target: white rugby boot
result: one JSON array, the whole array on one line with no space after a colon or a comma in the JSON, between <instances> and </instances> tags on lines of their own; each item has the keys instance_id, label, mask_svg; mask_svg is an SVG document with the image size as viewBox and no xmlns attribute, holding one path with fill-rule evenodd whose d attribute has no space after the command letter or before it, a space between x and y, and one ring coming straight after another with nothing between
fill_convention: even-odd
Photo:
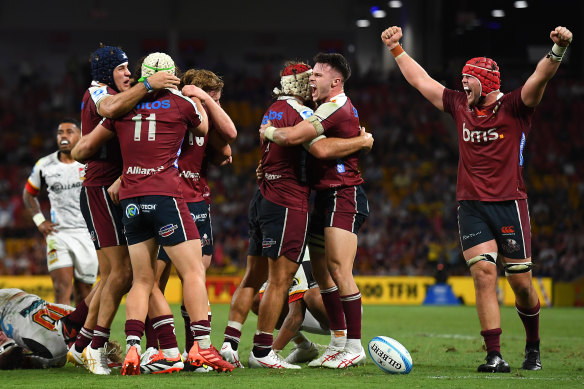
<instances>
[{"instance_id":1,"label":"white rugby boot","mask_svg":"<svg viewBox=\"0 0 584 389\"><path fill-rule=\"evenodd\" d=\"M315 343L309 341L301 344L294 347L286 358L285 361L292 364L297 363L301 363L311 361L319 356L319 351Z\"/></svg>"},{"instance_id":2,"label":"white rugby boot","mask_svg":"<svg viewBox=\"0 0 584 389\"><path fill-rule=\"evenodd\" d=\"M67 362L71 363L76 367L87 367L85 361L83 357L83 351L79 352L75 349L75 345L73 344L67 353Z\"/></svg>"},{"instance_id":3,"label":"white rugby boot","mask_svg":"<svg viewBox=\"0 0 584 389\"><path fill-rule=\"evenodd\" d=\"M236 368L244 368L244 365L242 364L238 354L238 350L233 350L231 343L227 342L224 342L221 348L220 353L223 358L224 359L228 362L229 362Z\"/></svg>"},{"instance_id":4,"label":"white rugby boot","mask_svg":"<svg viewBox=\"0 0 584 389\"><path fill-rule=\"evenodd\" d=\"M94 349L89 345L83 350L82 357L85 361L87 369L92 373L98 375L108 375L111 373L111 369L109 368L108 363L105 347Z\"/></svg>"},{"instance_id":5,"label":"white rugby boot","mask_svg":"<svg viewBox=\"0 0 584 389\"><path fill-rule=\"evenodd\" d=\"M260 368L283 369L300 369L301 367L297 365L291 364L285 361L280 355L276 353L271 349L269 353L266 357L261 358L255 357L252 350L250 353L248 364L250 368Z\"/></svg>"},{"instance_id":6,"label":"white rugby boot","mask_svg":"<svg viewBox=\"0 0 584 389\"><path fill-rule=\"evenodd\" d=\"M337 354L332 358L328 360L323 362L322 365L324 367L336 369L341 369L364 364L366 359L366 355L362 346L358 352L350 350L346 348Z\"/></svg>"},{"instance_id":7,"label":"white rugby boot","mask_svg":"<svg viewBox=\"0 0 584 389\"><path fill-rule=\"evenodd\" d=\"M342 351L343 351L343 347L336 347L329 344L326 349L324 353L318 358L311 361L308 365L310 367L319 367L323 366L323 363L331 359L335 358L336 355Z\"/></svg>"}]
</instances>

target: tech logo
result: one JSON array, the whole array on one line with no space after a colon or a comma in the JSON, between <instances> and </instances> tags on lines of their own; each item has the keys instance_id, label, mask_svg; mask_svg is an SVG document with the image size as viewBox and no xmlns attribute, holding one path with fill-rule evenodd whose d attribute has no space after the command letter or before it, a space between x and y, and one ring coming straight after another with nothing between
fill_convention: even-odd
<instances>
[{"instance_id":1,"label":"tech logo","mask_svg":"<svg viewBox=\"0 0 584 389\"><path fill-rule=\"evenodd\" d=\"M471 130L465 127L467 123L463 122L463 127L462 131L463 139L466 142L479 143L483 142L494 141L499 138L503 138L502 133L501 135L497 132L497 128L491 128L486 131L482 130Z\"/></svg>"},{"instance_id":2,"label":"tech logo","mask_svg":"<svg viewBox=\"0 0 584 389\"><path fill-rule=\"evenodd\" d=\"M501 233L504 235L511 235L515 234L515 230L514 226L505 226L501 227Z\"/></svg>"},{"instance_id":3,"label":"tech logo","mask_svg":"<svg viewBox=\"0 0 584 389\"><path fill-rule=\"evenodd\" d=\"M134 204L130 204L126 207L125 212L127 218L131 218L137 216L139 213L139 208Z\"/></svg>"}]
</instances>

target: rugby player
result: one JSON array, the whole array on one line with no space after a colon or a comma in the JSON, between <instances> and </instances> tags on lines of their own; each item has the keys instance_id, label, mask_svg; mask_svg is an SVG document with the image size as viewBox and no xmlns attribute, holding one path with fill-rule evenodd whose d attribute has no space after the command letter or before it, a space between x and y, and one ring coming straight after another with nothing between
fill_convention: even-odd
<instances>
[{"instance_id":1,"label":"rugby player","mask_svg":"<svg viewBox=\"0 0 584 389\"><path fill-rule=\"evenodd\" d=\"M122 173L122 161L118 139L111 139L97 150L89 150L87 146L93 130L104 118L113 118L125 114L137 104L149 91L177 85L179 81L176 76L164 72L154 75L144 82L131 87L127 56L120 48L102 45L90 56L92 83L83 96L81 117L83 137L73 152L74 159L86 162L86 177L81 194L81 209L98 254L101 280L86 321L67 358L74 364L86 366L92 373L106 375L111 372L106 363L103 347L109 338L110 327L122 297L129 289L132 279L129 256L121 220L122 212L118 204L119 177Z\"/></svg>"},{"instance_id":2,"label":"rugby player","mask_svg":"<svg viewBox=\"0 0 584 389\"><path fill-rule=\"evenodd\" d=\"M541 370L539 326L540 301L532 283L531 233L526 191L522 173L524 165L523 154L535 107L540 103L547 84L555 74L573 35L566 27L556 27L549 35L554 44L547 56L539 61L534 72L521 87L505 94L500 91L500 72L496 62L490 58L478 57L467 61L462 70L463 93L449 89L430 77L422 67L404 51L399 42L402 37L402 29L394 25L381 32L381 40L389 48L406 80L437 108L453 116L458 131L459 159L457 190L459 232L463 253L473 279L476 293L476 304L481 330L487 350L486 363L479 365L478 372L510 372L510 368L500 352L501 321L496 289L497 281L497 258L503 265L507 279L515 295L516 309L524 325L526 334L525 358L521 369Z\"/></svg>"},{"instance_id":3,"label":"rugby player","mask_svg":"<svg viewBox=\"0 0 584 389\"><path fill-rule=\"evenodd\" d=\"M79 197L85 172L84 166L72 158L71 151L81 137L81 128L75 119L63 119L57 127L57 142L59 150L42 158L37 162L30 175L23 191L23 203L33 216L33 220L44 237L47 245L47 266L52 280L56 303L70 305L72 293L77 306L89 293L97 277L98 261L87 227L80 211ZM46 186L51 207L51 220L45 220L37 198L44 182Z\"/></svg>"},{"instance_id":4,"label":"rugby player","mask_svg":"<svg viewBox=\"0 0 584 389\"><path fill-rule=\"evenodd\" d=\"M336 160L314 159L312 169L312 186L316 191L315 206L310 225L310 244L313 274L319 286L330 324L331 340L323 355L309 363L310 367L344 368L363 364L366 357L361 341L361 295L353 278L352 271L357 248L357 233L369 213L368 201L361 185L363 180L357 166L360 153L356 151ZM335 53L321 53L314 57L315 65L310 81L312 99L319 105L314 114L293 126L282 126L277 123L265 123L260 129L260 136L280 145L287 146L310 142L317 146L319 136L346 138L356 137L360 130L358 112L344 92L344 85L351 73L348 63L342 55Z\"/></svg>"}]
</instances>

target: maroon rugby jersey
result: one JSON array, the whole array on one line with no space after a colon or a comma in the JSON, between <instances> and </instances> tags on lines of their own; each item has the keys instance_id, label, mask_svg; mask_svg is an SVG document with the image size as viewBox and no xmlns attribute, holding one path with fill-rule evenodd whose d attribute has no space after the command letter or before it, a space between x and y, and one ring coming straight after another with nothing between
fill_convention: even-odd
<instances>
[{"instance_id":1,"label":"maroon rugby jersey","mask_svg":"<svg viewBox=\"0 0 584 389\"><path fill-rule=\"evenodd\" d=\"M259 184L260 190L264 198L272 202L287 208L303 211L308 210L308 201L310 189L302 178L302 167L306 157L306 152L301 145L292 147L279 146L274 142L265 141L261 146L262 156L261 161L264 177ZM292 97L279 97L267 110L261 124L265 124L269 121L276 127L292 127L313 114L313 110L305 106Z\"/></svg>"},{"instance_id":2,"label":"maroon rugby jersey","mask_svg":"<svg viewBox=\"0 0 584 389\"><path fill-rule=\"evenodd\" d=\"M352 138L358 136L360 132L360 125L357 111L352 104L349 98L343 93L334 97L329 101L319 106L310 119L319 134L322 133L329 138ZM319 190L360 185L363 181L358 167L359 151L343 158L333 160L311 159L312 182L314 189Z\"/></svg>"},{"instance_id":3,"label":"maroon rugby jersey","mask_svg":"<svg viewBox=\"0 0 584 389\"><path fill-rule=\"evenodd\" d=\"M205 151L208 144L209 133L212 129L210 127L208 133L203 137L196 136L188 131L182 143L178 164L179 169L183 184L182 187L183 197L186 202L198 202L204 200L210 203L210 192L207 183L207 170L208 164Z\"/></svg>"},{"instance_id":4,"label":"maroon rugby jersey","mask_svg":"<svg viewBox=\"0 0 584 389\"><path fill-rule=\"evenodd\" d=\"M533 109L525 106L521 98L521 88L502 96L492 105L479 108L469 108L465 93L445 89L443 95L444 110L452 115L456 124L459 140L459 159L457 185L457 200L503 201L527 198L522 172L524 163L523 152L530 127Z\"/></svg>"},{"instance_id":5,"label":"maroon rugby jersey","mask_svg":"<svg viewBox=\"0 0 584 389\"><path fill-rule=\"evenodd\" d=\"M122 173L122 165L123 165L119 143L117 138L113 138L104 144L96 154L88 159L86 163L85 179L82 186L110 186ZM86 91L83 97L81 109L81 126L82 134L86 135L92 131L103 119L97 112L97 104L102 98L118 93L105 84L101 84L93 81L90 87Z\"/></svg>"},{"instance_id":6,"label":"maroon rugby jersey","mask_svg":"<svg viewBox=\"0 0 584 389\"><path fill-rule=\"evenodd\" d=\"M113 131L118 135L123 157L123 177L119 195L120 199L149 195L162 195L176 197L182 197L180 178L178 170L175 166L178 151L186 132L189 127L197 127L201 122L201 117L193 101L174 90L165 89L148 95L131 111L125 117L112 121L108 120L104 121L103 126Z\"/></svg>"}]
</instances>

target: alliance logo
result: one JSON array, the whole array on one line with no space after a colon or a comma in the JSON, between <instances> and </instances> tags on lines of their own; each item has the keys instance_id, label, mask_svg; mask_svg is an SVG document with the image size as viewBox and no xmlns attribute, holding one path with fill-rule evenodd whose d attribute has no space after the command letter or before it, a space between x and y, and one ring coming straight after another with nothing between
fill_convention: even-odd
<instances>
[{"instance_id":1,"label":"alliance logo","mask_svg":"<svg viewBox=\"0 0 584 389\"><path fill-rule=\"evenodd\" d=\"M126 208L125 213L127 218L131 218L137 216L139 213L139 208L134 204L129 204Z\"/></svg>"},{"instance_id":2,"label":"alliance logo","mask_svg":"<svg viewBox=\"0 0 584 389\"><path fill-rule=\"evenodd\" d=\"M159 235L162 237L167 237L173 234L176 229L178 229L178 226L173 224L169 224L167 225L162 227L159 231Z\"/></svg>"}]
</instances>

